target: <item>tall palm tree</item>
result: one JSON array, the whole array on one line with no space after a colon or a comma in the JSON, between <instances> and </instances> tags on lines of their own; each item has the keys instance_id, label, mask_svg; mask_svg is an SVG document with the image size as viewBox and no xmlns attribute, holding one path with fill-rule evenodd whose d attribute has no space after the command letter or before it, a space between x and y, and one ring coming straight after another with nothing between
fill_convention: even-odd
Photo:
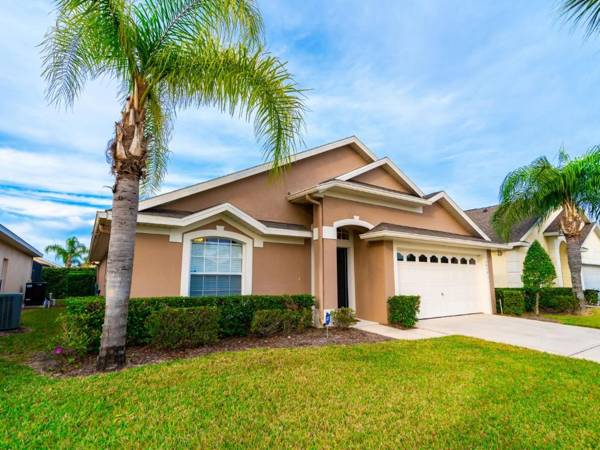
<instances>
[{"instance_id":1,"label":"tall palm tree","mask_svg":"<svg viewBox=\"0 0 600 450\"><path fill-rule=\"evenodd\" d=\"M80 265L84 262L88 252L88 250L86 246L78 241L77 237L73 236L66 239L64 247L57 244L47 246L45 249L45 253L53 253L62 260L65 267L69 268L73 265Z\"/></svg>"},{"instance_id":2,"label":"tall palm tree","mask_svg":"<svg viewBox=\"0 0 600 450\"><path fill-rule=\"evenodd\" d=\"M546 157L540 157L528 165L517 169L507 175L500 189L500 205L493 217L493 225L501 236L508 238L511 228L528 218L535 217L544 220L561 207L563 211L560 222L560 229L566 240L568 259L573 289L582 309L586 306L581 279L581 232L587 216L596 221L600 215L600 147L595 147L580 157L571 159L565 151L561 149L557 166L553 165Z\"/></svg>"},{"instance_id":3,"label":"tall palm tree","mask_svg":"<svg viewBox=\"0 0 600 450\"><path fill-rule=\"evenodd\" d=\"M116 180L113 189L112 222L108 253L106 281L106 310L100 351L96 365L100 370L124 365L127 312L130 290L140 186L143 192L150 192L157 188L165 172L172 119L177 108L211 106L254 122L255 135L262 142L265 155L272 158L275 173L288 161L297 144L303 123L303 94L281 61L263 50L262 20L254 0L56 0L57 20L43 42L44 70L50 102L71 105L88 79L108 76L120 82L123 108L107 151Z\"/></svg>"}]
</instances>

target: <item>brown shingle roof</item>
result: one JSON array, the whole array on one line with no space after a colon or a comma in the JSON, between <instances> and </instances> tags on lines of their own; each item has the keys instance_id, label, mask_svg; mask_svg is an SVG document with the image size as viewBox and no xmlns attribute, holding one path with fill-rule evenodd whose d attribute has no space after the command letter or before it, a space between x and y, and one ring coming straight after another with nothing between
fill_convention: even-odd
<instances>
[{"instance_id":1,"label":"brown shingle roof","mask_svg":"<svg viewBox=\"0 0 600 450\"><path fill-rule=\"evenodd\" d=\"M441 231L425 229L401 225L386 223L380 223L368 232L387 231L392 231L410 233L437 237L450 238L481 242L489 242L484 239L477 237L463 235Z\"/></svg>"},{"instance_id":2,"label":"brown shingle roof","mask_svg":"<svg viewBox=\"0 0 600 450\"><path fill-rule=\"evenodd\" d=\"M522 222L513 228L510 234L508 241L501 239L492 225L492 218L499 205L495 205L486 207L467 210L465 212L493 241L498 243L515 242L519 241L537 222L537 218L530 218Z\"/></svg>"}]
</instances>

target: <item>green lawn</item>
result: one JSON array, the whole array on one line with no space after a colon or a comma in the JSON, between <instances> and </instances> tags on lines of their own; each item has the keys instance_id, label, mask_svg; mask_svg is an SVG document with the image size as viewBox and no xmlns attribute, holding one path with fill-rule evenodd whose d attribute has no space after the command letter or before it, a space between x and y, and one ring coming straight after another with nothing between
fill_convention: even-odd
<instances>
[{"instance_id":1,"label":"green lawn","mask_svg":"<svg viewBox=\"0 0 600 450\"><path fill-rule=\"evenodd\" d=\"M590 308L585 315L561 314L543 314L543 317L568 325L573 325L592 328L600 328L600 308Z\"/></svg>"},{"instance_id":2,"label":"green lawn","mask_svg":"<svg viewBox=\"0 0 600 450\"><path fill-rule=\"evenodd\" d=\"M448 337L421 341L400 341L360 345L248 351L216 354L126 370L121 372L84 378L55 379L39 376L23 365L0 360L0 448L140 448L288 447L387 448L441 447L445 448L494 447L594 447L600 440L600 365L462 337Z\"/></svg>"},{"instance_id":3,"label":"green lawn","mask_svg":"<svg viewBox=\"0 0 600 450\"><path fill-rule=\"evenodd\" d=\"M52 342L52 340L59 330L58 316L65 310L61 307L47 309L41 308L27 309L22 312L22 317L21 326L32 331L25 333L17 333L6 336L0 336L0 357L13 361L21 362L24 361L34 353L48 349Z\"/></svg>"}]
</instances>

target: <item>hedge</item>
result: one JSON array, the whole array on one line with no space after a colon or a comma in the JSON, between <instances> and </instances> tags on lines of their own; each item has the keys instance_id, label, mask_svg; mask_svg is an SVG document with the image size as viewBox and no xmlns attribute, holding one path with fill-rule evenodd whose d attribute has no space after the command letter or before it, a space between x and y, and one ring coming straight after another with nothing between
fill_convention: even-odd
<instances>
[{"instance_id":1,"label":"hedge","mask_svg":"<svg viewBox=\"0 0 600 450\"><path fill-rule=\"evenodd\" d=\"M496 290L497 313L516 315L521 316L525 311L525 295L523 289L506 289L504 290Z\"/></svg>"},{"instance_id":2,"label":"hedge","mask_svg":"<svg viewBox=\"0 0 600 450\"><path fill-rule=\"evenodd\" d=\"M594 289L586 289L584 292L586 303L590 305L598 305L599 301L599 291Z\"/></svg>"},{"instance_id":3,"label":"hedge","mask_svg":"<svg viewBox=\"0 0 600 450\"><path fill-rule=\"evenodd\" d=\"M217 307L211 306L204 306L200 307L176 308L167 307L153 312L148 319L148 328L151 344L157 347L172 349L188 347L195 347L216 342L219 336L219 311Z\"/></svg>"},{"instance_id":4,"label":"hedge","mask_svg":"<svg viewBox=\"0 0 600 450\"><path fill-rule=\"evenodd\" d=\"M53 298L60 299L68 297L78 297L96 295L96 268L60 268L44 267L42 270L42 281L47 283L46 293L52 293Z\"/></svg>"},{"instance_id":5,"label":"hedge","mask_svg":"<svg viewBox=\"0 0 600 450\"><path fill-rule=\"evenodd\" d=\"M258 336L272 336L281 333L289 334L290 333L301 333L311 326L312 322L312 311L307 308L299 310L285 310L277 309L257 310L254 315L251 325L251 333Z\"/></svg>"},{"instance_id":6,"label":"hedge","mask_svg":"<svg viewBox=\"0 0 600 450\"><path fill-rule=\"evenodd\" d=\"M148 328L148 319L151 314L166 307L177 308L208 306L218 307L219 311L219 336L244 336L249 334L251 324L255 311L269 309L294 310L311 309L315 302L311 295L305 295L265 296L240 296L204 297L167 297L133 298L129 300L127 334L127 345L144 345L150 342L150 336ZM85 297L83 298L70 298L65 300L67 320L85 336L88 344L88 351L95 351L99 348L101 332L104 316L104 297Z\"/></svg>"},{"instance_id":7,"label":"hedge","mask_svg":"<svg viewBox=\"0 0 600 450\"><path fill-rule=\"evenodd\" d=\"M575 311L578 307L578 302L571 288L558 287L542 289L540 295L540 310L546 312L558 313ZM522 293L524 297L525 311L533 311L535 299L535 294L530 290L523 288L496 288L497 313L500 313L499 302L507 292L518 292Z\"/></svg>"},{"instance_id":8,"label":"hedge","mask_svg":"<svg viewBox=\"0 0 600 450\"><path fill-rule=\"evenodd\" d=\"M420 309L420 296L411 296L401 295L388 298L388 305L389 323L399 325L405 328L411 328L417 323L417 315Z\"/></svg>"}]
</instances>

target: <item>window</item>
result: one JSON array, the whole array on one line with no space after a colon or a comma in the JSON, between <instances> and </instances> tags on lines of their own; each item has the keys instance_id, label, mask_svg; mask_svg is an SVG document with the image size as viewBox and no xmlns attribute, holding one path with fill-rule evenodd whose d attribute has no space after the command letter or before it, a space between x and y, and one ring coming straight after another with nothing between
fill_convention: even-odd
<instances>
[{"instance_id":1,"label":"window","mask_svg":"<svg viewBox=\"0 0 600 450\"><path fill-rule=\"evenodd\" d=\"M456 257L452 257L451 260L451 264L458 264L458 259Z\"/></svg>"},{"instance_id":2,"label":"window","mask_svg":"<svg viewBox=\"0 0 600 450\"><path fill-rule=\"evenodd\" d=\"M475 265L476 264L476 260L474 258L470 258L468 262L470 266L471 265Z\"/></svg>"},{"instance_id":3,"label":"window","mask_svg":"<svg viewBox=\"0 0 600 450\"><path fill-rule=\"evenodd\" d=\"M426 255L421 254L419 257L419 262L427 262L427 260L428 260Z\"/></svg>"},{"instance_id":4,"label":"window","mask_svg":"<svg viewBox=\"0 0 600 450\"><path fill-rule=\"evenodd\" d=\"M404 261L404 255L399 252L397 254L397 261Z\"/></svg>"},{"instance_id":5,"label":"window","mask_svg":"<svg viewBox=\"0 0 600 450\"><path fill-rule=\"evenodd\" d=\"M430 257L430 263L438 263L438 257L434 255Z\"/></svg>"},{"instance_id":6,"label":"window","mask_svg":"<svg viewBox=\"0 0 600 450\"><path fill-rule=\"evenodd\" d=\"M193 240L191 246L190 279L189 296L230 295L241 294L242 262L242 244L233 240L224 238L205 238L201 237Z\"/></svg>"},{"instance_id":7,"label":"window","mask_svg":"<svg viewBox=\"0 0 600 450\"><path fill-rule=\"evenodd\" d=\"M410 262L415 262L416 260L416 258L414 254L411 254L407 255L407 261Z\"/></svg>"},{"instance_id":8,"label":"window","mask_svg":"<svg viewBox=\"0 0 600 450\"><path fill-rule=\"evenodd\" d=\"M466 258L461 258L460 260L460 264L462 264L466 265L467 263L467 262Z\"/></svg>"},{"instance_id":9,"label":"window","mask_svg":"<svg viewBox=\"0 0 600 450\"><path fill-rule=\"evenodd\" d=\"M337 239L340 240L349 240L350 237L349 232L348 230L340 228L338 228L337 231Z\"/></svg>"},{"instance_id":10,"label":"window","mask_svg":"<svg viewBox=\"0 0 600 450\"><path fill-rule=\"evenodd\" d=\"M446 256L442 256L440 260L441 263L445 264L449 263L449 261L447 257Z\"/></svg>"}]
</instances>

